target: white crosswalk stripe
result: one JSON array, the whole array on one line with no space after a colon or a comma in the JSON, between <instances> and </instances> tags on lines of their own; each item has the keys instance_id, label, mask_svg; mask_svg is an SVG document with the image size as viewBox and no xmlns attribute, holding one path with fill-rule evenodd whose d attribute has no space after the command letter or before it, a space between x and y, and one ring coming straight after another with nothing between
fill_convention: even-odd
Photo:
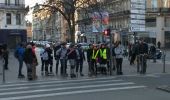
<instances>
[{"instance_id":1,"label":"white crosswalk stripe","mask_svg":"<svg viewBox=\"0 0 170 100\"><path fill-rule=\"evenodd\" d=\"M78 94L99 92L112 91L120 90L137 89L144 88L147 86L140 85L136 85L136 84L132 82L128 82L123 80L115 79L115 77L104 77L102 78L91 78L76 80L59 80L41 81L29 82L13 83L1 84L0 87L0 100L16 100L33 99L53 96L64 95Z\"/></svg>"}]
</instances>

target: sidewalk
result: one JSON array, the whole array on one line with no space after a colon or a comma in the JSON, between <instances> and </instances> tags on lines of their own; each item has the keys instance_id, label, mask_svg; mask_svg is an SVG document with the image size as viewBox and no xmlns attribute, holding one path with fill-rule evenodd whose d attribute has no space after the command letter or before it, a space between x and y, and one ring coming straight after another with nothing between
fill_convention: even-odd
<instances>
[{"instance_id":1,"label":"sidewalk","mask_svg":"<svg viewBox=\"0 0 170 100\"><path fill-rule=\"evenodd\" d=\"M5 76L6 82L18 82L27 81L27 79L26 78L22 79L19 79L17 78L18 74L18 65L19 67L17 59L14 58L13 53L10 53L9 60L9 70L5 71ZM147 72L146 74L155 74L162 73L163 71L163 65L162 60L157 60L157 62L155 63L152 62L152 60L148 60L147 65L148 63ZM130 66L129 62L127 58L126 57L123 61L123 74L126 75L136 75L137 73L136 65ZM51 80L64 79L58 75L52 76L44 77L46 76L41 76L41 70L40 72L41 67L40 58L38 55L40 54L37 53L38 60L39 64L37 67L37 70L38 80ZM83 77L78 77L81 78L87 78L88 76L88 69L87 62L85 62L84 65L84 69L83 69L85 76ZM170 73L170 70L169 65L170 67L170 62L166 62L166 73ZM26 67L24 63L24 65L22 71L25 76L26 76ZM2 75L0 74L0 83L2 83ZM55 71L55 59L54 62L54 66L53 71ZM68 66L68 73L70 73L69 68L71 66ZM0 63L0 68L2 68L1 65L2 67L1 61ZM113 74L114 75L116 76L114 71ZM1 74L2 70L0 69L1 73L0 71ZM71 78L66 78L69 79Z\"/></svg>"}]
</instances>

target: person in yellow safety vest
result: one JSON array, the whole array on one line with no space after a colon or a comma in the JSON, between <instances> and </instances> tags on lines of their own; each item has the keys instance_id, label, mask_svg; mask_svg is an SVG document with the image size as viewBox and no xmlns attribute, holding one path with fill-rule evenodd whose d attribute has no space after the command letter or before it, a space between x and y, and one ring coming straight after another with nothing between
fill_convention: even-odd
<instances>
[{"instance_id":1,"label":"person in yellow safety vest","mask_svg":"<svg viewBox=\"0 0 170 100\"><path fill-rule=\"evenodd\" d=\"M93 45L92 57L91 55L92 59L91 64L91 69L92 73L91 74L96 76L97 74L97 60L99 56L99 51L97 47L97 45Z\"/></svg>"},{"instance_id":2,"label":"person in yellow safety vest","mask_svg":"<svg viewBox=\"0 0 170 100\"><path fill-rule=\"evenodd\" d=\"M100 57L99 55L100 59L99 62L100 60L101 70L102 75L103 74L107 74L107 70L106 67L103 66L106 66L108 63L108 57L109 59L108 54L109 52L107 46L106 48L105 44L101 44L101 47L99 51L100 53Z\"/></svg>"}]
</instances>

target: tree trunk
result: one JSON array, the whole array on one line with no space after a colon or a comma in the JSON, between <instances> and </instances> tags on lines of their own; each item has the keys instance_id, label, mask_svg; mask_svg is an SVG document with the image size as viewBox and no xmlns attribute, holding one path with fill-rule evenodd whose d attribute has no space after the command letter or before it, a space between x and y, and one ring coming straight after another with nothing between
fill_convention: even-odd
<instances>
[{"instance_id":1,"label":"tree trunk","mask_svg":"<svg viewBox=\"0 0 170 100\"><path fill-rule=\"evenodd\" d=\"M71 14L71 17L72 25L69 26L71 26L70 29L70 38L72 43L75 43L75 18L74 14L75 13Z\"/></svg>"}]
</instances>

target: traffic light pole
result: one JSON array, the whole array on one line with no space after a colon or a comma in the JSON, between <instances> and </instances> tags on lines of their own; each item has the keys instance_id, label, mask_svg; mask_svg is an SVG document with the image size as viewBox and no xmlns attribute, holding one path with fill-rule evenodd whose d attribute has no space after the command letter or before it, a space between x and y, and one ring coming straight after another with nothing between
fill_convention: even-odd
<instances>
[{"instance_id":1,"label":"traffic light pole","mask_svg":"<svg viewBox=\"0 0 170 100\"><path fill-rule=\"evenodd\" d=\"M112 54L113 56L112 51L113 47L112 42L112 36L111 31L109 31L110 33L109 32L110 36L110 75L112 75L112 71L113 61L113 57ZM110 29L109 28L109 30L110 30Z\"/></svg>"}]
</instances>

